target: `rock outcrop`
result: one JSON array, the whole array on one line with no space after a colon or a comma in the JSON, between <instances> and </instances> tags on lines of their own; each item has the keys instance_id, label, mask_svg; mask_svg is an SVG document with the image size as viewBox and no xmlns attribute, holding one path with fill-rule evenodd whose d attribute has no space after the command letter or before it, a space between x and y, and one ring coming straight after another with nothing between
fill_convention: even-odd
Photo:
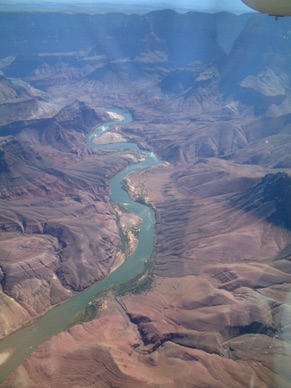
<instances>
[{"instance_id":1,"label":"rock outcrop","mask_svg":"<svg viewBox=\"0 0 291 388\"><path fill-rule=\"evenodd\" d=\"M11 130L14 136L2 136L0 142L0 197L1 215L0 219L1 285L1 298L10 311L1 318L1 336L6 335L72 295L72 291L80 291L106 276L117 261L116 253L119 249L119 233L115 220L115 213L108 201L109 196L108 181L122 166L126 166L127 160L107 155L101 156L87 149L86 142L87 131L95 124L102 120L94 109L89 108L84 103L76 102L62 109L54 118L11 123L0 128L7 134ZM76 155L75 148L86 157ZM105 120L106 114L100 111L101 115ZM61 142L57 137L62 136Z\"/></svg>"}]
</instances>

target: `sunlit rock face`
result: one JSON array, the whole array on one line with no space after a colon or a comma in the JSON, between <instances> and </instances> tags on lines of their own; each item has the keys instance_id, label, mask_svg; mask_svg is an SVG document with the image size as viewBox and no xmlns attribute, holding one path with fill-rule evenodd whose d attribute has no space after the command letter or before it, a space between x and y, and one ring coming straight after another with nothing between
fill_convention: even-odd
<instances>
[{"instance_id":1,"label":"sunlit rock face","mask_svg":"<svg viewBox=\"0 0 291 388\"><path fill-rule=\"evenodd\" d=\"M118 220L110 201L109 179L137 157L130 154L89 149L86 140L92 128L109 120L108 108L116 107L131 111L134 120L108 132L105 139L130 140L155 153L164 162L163 166L138 172L128 178L128 188L133 198L142 198L153 207L156 216L155 241L150 287L141 295L109 296L104 298L96 319L60 334L41 346L6 382L6 386L111 386L242 387L288 387L290 379L289 357L290 353L289 307L291 234L290 229L291 108L290 99L290 20L277 21L264 15L250 14L238 16L229 13L207 14L189 12L183 15L167 10L140 15L113 14L25 13L1 13L0 20L2 31L0 38L1 65L0 92L0 221L1 335L5 336L71 296L107 276L119 264L120 238Z\"/></svg>"}]
</instances>

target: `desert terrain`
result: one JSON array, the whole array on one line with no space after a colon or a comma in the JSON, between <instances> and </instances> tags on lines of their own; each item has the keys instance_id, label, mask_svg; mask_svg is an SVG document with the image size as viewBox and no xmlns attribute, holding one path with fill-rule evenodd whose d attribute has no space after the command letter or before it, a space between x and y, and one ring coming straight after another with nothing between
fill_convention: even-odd
<instances>
[{"instance_id":1,"label":"desert terrain","mask_svg":"<svg viewBox=\"0 0 291 388\"><path fill-rule=\"evenodd\" d=\"M3 387L228 387L291 387L290 287L291 283L291 118L290 69L291 41L289 18L278 21L258 14L235 15L228 13L208 14L191 12L182 14L166 10L140 15L110 14L0 13L0 20L4 32L0 38L1 55L0 102L0 263L1 287L0 336L4 338L71 297L106 277L132 253L137 245L139 218L110 202L109 181L116 173L139 160L132 152L89 148L87 139L93 128L113 119L121 122L93 142L97 144L135 142L141 148L155 153L161 161L160 165L128 175L124 184L133 199L151 206L156 214L154 252L142 275L132 283L111 290L93 301L97 307L89 322L79 317L78 322L41 345L3 382ZM131 113L133 121L124 125L115 107ZM3 352L1 370L5 371L7 354Z\"/></svg>"}]
</instances>

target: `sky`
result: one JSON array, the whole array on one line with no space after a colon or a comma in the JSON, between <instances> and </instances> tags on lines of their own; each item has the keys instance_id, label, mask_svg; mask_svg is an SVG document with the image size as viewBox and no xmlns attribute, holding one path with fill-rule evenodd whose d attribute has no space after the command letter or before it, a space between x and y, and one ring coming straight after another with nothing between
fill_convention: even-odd
<instances>
[{"instance_id":1,"label":"sky","mask_svg":"<svg viewBox=\"0 0 291 388\"><path fill-rule=\"evenodd\" d=\"M227 11L237 13L243 13L252 11L248 7L243 4L241 0L1 0L0 2L2 3L14 5L15 4L27 4L32 5L36 4L43 5L50 3L61 4L89 4L98 6L102 4L108 4L129 5L133 7L140 6L151 7L155 8L159 7L164 8L168 8L203 11L207 11L211 12L216 11Z\"/></svg>"}]
</instances>

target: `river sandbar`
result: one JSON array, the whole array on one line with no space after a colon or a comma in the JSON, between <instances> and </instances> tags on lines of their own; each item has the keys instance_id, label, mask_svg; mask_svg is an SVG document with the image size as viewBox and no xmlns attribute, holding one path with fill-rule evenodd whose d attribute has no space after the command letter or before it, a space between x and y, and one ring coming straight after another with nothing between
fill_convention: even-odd
<instances>
[{"instance_id":1,"label":"river sandbar","mask_svg":"<svg viewBox=\"0 0 291 388\"><path fill-rule=\"evenodd\" d=\"M95 138L94 137L93 143L97 145L105 144L120 143L127 141L120 135L120 134L112 132L107 132Z\"/></svg>"},{"instance_id":2,"label":"river sandbar","mask_svg":"<svg viewBox=\"0 0 291 388\"><path fill-rule=\"evenodd\" d=\"M125 121L125 117L120 114L119 114L115 112L109 111L105 112L109 115L110 119L117 121Z\"/></svg>"},{"instance_id":3,"label":"river sandbar","mask_svg":"<svg viewBox=\"0 0 291 388\"><path fill-rule=\"evenodd\" d=\"M0 366L4 364L12 354L11 350L9 353L9 351L5 351L1 353L0 354Z\"/></svg>"}]
</instances>

